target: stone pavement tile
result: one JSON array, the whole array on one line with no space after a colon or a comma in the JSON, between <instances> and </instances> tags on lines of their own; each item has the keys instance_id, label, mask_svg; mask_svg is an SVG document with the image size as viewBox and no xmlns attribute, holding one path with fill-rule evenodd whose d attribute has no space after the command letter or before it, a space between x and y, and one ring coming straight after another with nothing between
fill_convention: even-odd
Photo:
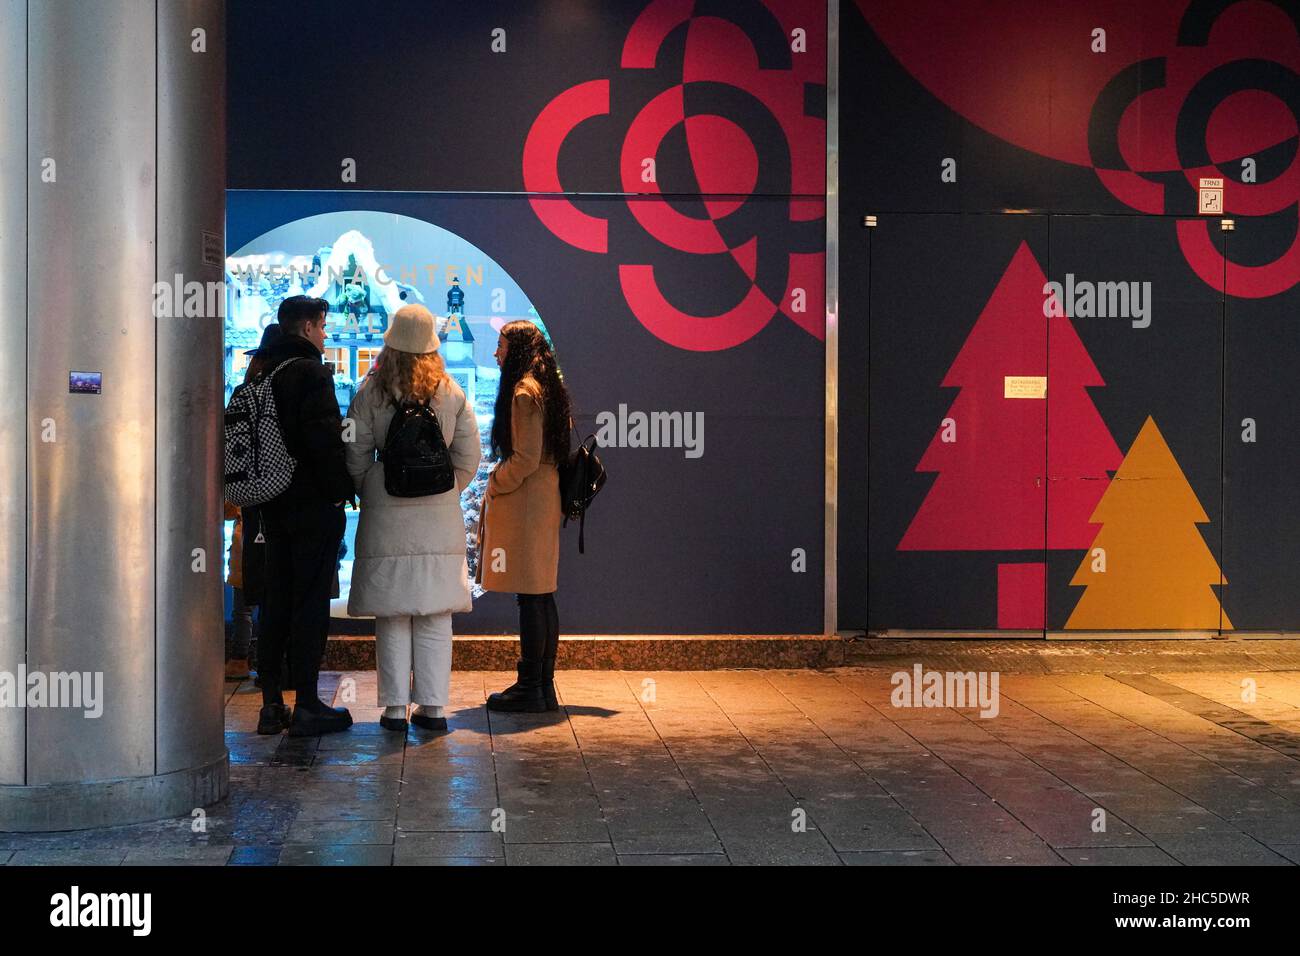
<instances>
[{"instance_id":1,"label":"stone pavement tile","mask_svg":"<svg viewBox=\"0 0 1300 956\"><path fill-rule=\"evenodd\" d=\"M339 845L316 844L285 845L281 852L278 866L388 866L392 864L393 847L389 845L361 844Z\"/></svg>"},{"instance_id":2,"label":"stone pavement tile","mask_svg":"<svg viewBox=\"0 0 1300 956\"><path fill-rule=\"evenodd\" d=\"M517 747L537 749L547 746L566 747L573 749L572 731L564 711L537 714L489 712L488 726L499 753Z\"/></svg>"},{"instance_id":3,"label":"stone pavement tile","mask_svg":"<svg viewBox=\"0 0 1300 956\"><path fill-rule=\"evenodd\" d=\"M826 838L834 850L840 853L859 851L913 851L938 849L938 844L913 817L890 796L831 795L802 798L801 805L807 809L809 817Z\"/></svg>"},{"instance_id":4,"label":"stone pavement tile","mask_svg":"<svg viewBox=\"0 0 1300 956\"><path fill-rule=\"evenodd\" d=\"M285 844L325 844L334 845L357 844L379 844L390 845L394 842L395 824L391 821L310 821L296 820L290 829Z\"/></svg>"},{"instance_id":5,"label":"stone pavement tile","mask_svg":"<svg viewBox=\"0 0 1300 956\"><path fill-rule=\"evenodd\" d=\"M287 788L288 793L302 792L302 788L309 786L312 791L340 798L351 796L363 799L391 799L399 792L401 785L400 767L392 767L327 765L314 767L306 771L293 771L277 784ZM282 768L267 768L263 776L276 772Z\"/></svg>"},{"instance_id":6,"label":"stone pavement tile","mask_svg":"<svg viewBox=\"0 0 1300 956\"><path fill-rule=\"evenodd\" d=\"M430 805L416 807L403 816L399 811L399 830L407 832L491 832L494 812L488 808L471 808Z\"/></svg>"},{"instance_id":7,"label":"stone pavement tile","mask_svg":"<svg viewBox=\"0 0 1300 956\"><path fill-rule=\"evenodd\" d=\"M1288 845L1272 844L1269 848L1293 863L1300 864L1300 844L1292 845Z\"/></svg>"},{"instance_id":8,"label":"stone pavement tile","mask_svg":"<svg viewBox=\"0 0 1300 956\"><path fill-rule=\"evenodd\" d=\"M844 864L860 866L954 866L954 862L944 851L936 849L895 851L894 850L851 852L840 852L840 858Z\"/></svg>"},{"instance_id":9,"label":"stone pavement tile","mask_svg":"<svg viewBox=\"0 0 1300 956\"><path fill-rule=\"evenodd\" d=\"M991 838L986 840L972 839L951 842L941 841L942 848L960 865L1022 865L1045 866L1068 865L1051 847L1040 841L1016 840L1003 841Z\"/></svg>"},{"instance_id":10,"label":"stone pavement tile","mask_svg":"<svg viewBox=\"0 0 1300 956\"><path fill-rule=\"evenodd\" d=\"M227 734L255 736L261 702L260 693L256 698L236 695L227 705L225 711L225 727Z\"/></svg>"},{"instance_id":11,"label":"stone pavement tile","mask_svg":"<svg viewBox=\"0 0 1300 956\"><path fill-rule=\"evenodd\" d=\"M1290 865L1290 861L1243 833L1206 832L1195 834L1171 834L1147 833L1159 847L1185 865Z\"/></svg>"},{"instance_id":12,"label":"stone pavement tile","mask_svg":"<svg viewBox=\"0 0 1300 956\"><path fill-rule=\"evenodd\" d=\"M429 731L410 724L406 739L406 760L443 756L479 756L491 758L493 739L485 722L482 727L467 726L463 723L455 723L452 717L448 716L449 731Z\"/></svg>"},{"instance_id":13,"label":"stone pavement tile","mask_svg":"<svg viewBox=\"0 0 1300 956\"><path fill-rule=\"evenodd\" d=\"M760 825L774 829L788 830L802 817L807 817L807 808L800 806L799 802L782 788L764 794L730 793L723 791L704 791L699 796L700 805L709 819L715 826L728 826L734 823Z\"/></svg>"},{"instance_id":14,"label":"stone pavement tile","mask_svg":"<svg viewBox=\"0 0 1300 956\"><path fill-rule=\"evenodd\" d=\"M950 840L963 840L972 834L979 839L990 837L1033 844L1043 841L1004 807L982 795L971 797L964 794L954 794L940 788L923 791L899 791L893 798L946 849Z\"/></svg>"},{"instance_id":15,"label":"stone pavement tile","mask_svg":"<svg viewBox=\"0 0 1300 956\"><path fill-rule=\"evenodd\" d=\"M574 810L565 807L525 810L512 809L510 804L503 802L505 813L504 839L507 844L524 843L572 843L576 844L597 843L610 844L609 828L598 808L581 808Z\"/></svg>"},{"instance_id":16,"label":"stone pavement tile","mask_svg":"<svg viewBox=\"0 0 1300 956\"><path fill-rule=\"evenodd\" d=\"M1154 812L1165 815L1183 813L1207 817L1208 812L1174 791L1101 749L1013 700L1004 692L1002 715L988 727L990 732L1087 796L1088 801L1106 810L1108 815L1106 834L1089 835L1085 843L1113 843L1116 835L1129 843L1131 831L1145 829L1138 821L1149 819ZM1043 833L1052 844L1069 845L1068 833L1064 835ZM1069 816L1070 824L1077 827L1078 817L1076 813Z\"/></svg>"},{"instance_id":17,"label":"stone pavement tile","mask_svg":"<svg viewBox=\"0 0 1300 956\"><path fill-rule=\"evenodd\" d=\"M617 857L619 865L626 866L722 866L731 865L728 859L723 853L696 853L684 854L626 853L620 852Z\"/></svg>"},{"instance_id":18,"label":"stone pavement tile","mask_svg":"<svg viewBox=\"0 0 1300 956\"><path fill-rule=\"evenodd\" d=\"M71 848L15 851L5 866L119 866L129 851L126 847L116 848L102 847L93 849L85 848Z\"/></svg>"},{"instance_id":19,"label":"stone pavement tile","mask_svg":"<svg viewBox=\"0 0 1300 956\"><path fill-rule=\"evenodd\" d=\"M265 765L272 761L279 745L279 737L258 735L254 733L232 733L228 731L225 735L225 742L232 767L239 765Z\"/></svg>"},{"instance_id":20,"label":"stone pavement tile","mask_svg":"<svg viewBox=\"0 0 1300 956\"><path fill-rule=\"evenodd\" d=\"M160 847L129 850L121 865L157 866L194 865L222 866L226 864L231 856L234 848L229 845L224 846L208 846Z\"/></svg>"},{"instance_id":21,"label":"stone pavement tile","mask_svg":"<svg viewBox=\"0 0 1300 956\"><path fill-rule=\"evenodd\" d=\"M1049 792L1033 794L1032 798L1016 801L1014 811L1020 821L1050 845L1055 847L1114 846L1132 847L1152 845L1138 829L1124 820L1119 814L1091 799L1082 799L1078 793L1056 794ZM1104 823L1104 829L1095 829Z\"/></svg>"},{"instance_id":22,"label":"stone pavement tile","mask_svg":"<svg viewBox=\"0 0 1300 956\"><path fill-rule=\"evenodd\" d=\"M400 749L395 750L382 746L369 747L363 744L354 744L351 748L323 750L317 752L311 765L313 767L336 765L355 767L383 766L387 765L402 766L403 754Z\"/></svg>"},{"instance_id":23,"label":"stone pavement tile","mask_svg":"<svg viewBox=\"0 0 1300 956\"><path fill-rule=\"evenodd\" d=\"M477 775L493 776L496 772L496 761L491 753L435 751L408 746L401 774L402 780L428 779L457 775Z\"/></svg>"},{"instance_id":24,"label":"stone pavement tile","mask_svg":"<svg viewBox=\"0 0 1300 956\"><path fill-rule=\"evenodd\" d=\"M613 848L609 843L574 842L570 843L508 844L506 848L506 865L582 865L616 865L617 861Z\"/></svg>"},{"instance_id":25,"label":"stone pavement tile","mask_svg":"<svg viewBox=\"0 0 1300 956\"><path fill-rule=\"evenodd\" d=\"M683 830L665 829L657 831L642 829L622 831L611 825L612 842L619 855L681 855L690 856L718 854L723 852L723 845L717 836L710 830L693 829Z\"/></svg>"},{"instance_id":26,"label":"stone pavement tile","mask_svg":"<svg viewBox=\"0 0 1300 956\"><path fill-rule=\"evenodd\" d=\"M134 847L158 845L174 832L189 832L189 819L182 824L170 820L123 826L70 831L21 833L17 832L0 832L0 850L24 851L105 850L129 849Z\"/></svg>"},{"instance_id":27,"label":"stone pavement tile","mask_svg":"<svg viewBox=\"0 0 1300 956\"><path fill-rule=\"evenodd\" d=\"M652 791L668 797L688 797L692 792L689 784L677 762L668 756L656 755L643 757L635 754L616 762L612 758L601 756L588 757L586 764L587 774L597 792L608 790L613 793Z\"/></svg>"},{"instance_id":28,"label":"stone pavement tile","mask_svg":"<svg viewBox=\"0 0 1300 956\"><path fill-rule=\"evenodd\" d=\"M1272 751L1293 759L1300 758L1300 735L1284 726L1296 721L1300 713L1295 707L1267 700L1243 701L1241 687L1231 687L1228 693L1224 693L1220 683L1222 675L1190 675L1179 682L1173 682L1155 674L1136 674L1115 677L1120 681L1153 697L1261 746L1261 752Z\"/></svg>"},{"instance_id":29,"label":"stone pavement tile","mask_svg":"<svg viewBox=\"0 0 1300 956\"><path fill-rule=\"evenodd\" d=\"M1280 817L1270 814L1251 813L1247 811L1229 816L1227 822L1234 825L1243 832L1266 844L1300 844L1300 813L1290 814Z\"/></svg>"},{"instance_id":30,"label":"stone pavement tile","mask_svg":"<svg viewBox=\"0 0 1300 956\"><path fill-rule=\"evenodd\" d=\"M399 822L419 816L431 810L439 810L446 807L463 809L472 808L490 809L500 805L495 779L490 776L472 775L467 774L432 778L408 779L403 782L399 795L398 814Z\"/></svg>"},{"instance_id":31,"label":"stone pavement tile","mask_svg":"<svg viewBox=\"0 0 1300 956\"><path fill-rule=\"evenodd\" d=\"M1093 846L1078 848L1056 847L1057 851L1072 865L1081 866L1176 866L1180 863L1156 846L1119 847L1113 846Z\"/></svg>"},{"instance_id":32,"label":"stone pavement tile","mask_svg":"<svg viewBox=\"0 0 1300 956\"><path fill-rule=\"evenodd\" d=\"M394 861L399 864L422 858L472 857L493 858L505 858L505 849L501 834L490 832L416 832L398 831L396 839Z\"/></svg>"},{"instance_id":33,"label":"stone pavement tile","mask_svg":"<svg viewBox=\"0 0 1300 956\"><path fill-rule=\"evenodd\" d=\"M277 865L281 852L281 846L235 846L228 861L228 865L269 866Z\"/></svg>"},{"instance_id":34,"label":"stone pavement tile","mask_svg":"<svg viewBox=\"0 0 1300 956\"><path fill-rule=\"evenodd\" d=\"M1179 690L1184 690L1229 709L1234 710L1269 723L1300 720L1300 696L1294 683L1271 680L1275 675L1244 671L1234 672L1172 673L1157 671L1148 676ZM1253 687L1242 685L1247 679L1253 682Z\"/></svg>"},{"instance_id":35,"label":"stone pavement tile","mask_svg":"<svg viewBox=\"0 0 1300 956\"><path fill-rule=\"evenodd\" d=\"M864 798L887 797L888 793L879 783L864 770L851 763L847 766L833 765L829 759L802 765L786 762L771 761L766 751L763 755L786 788L797 798L836 794L860 796Z\"/></svg>"},{"instance_id":36,"label":"stone pavement tile","mask_svg":"<svg viewBox=\"0 0 1300 956\"><path fill-rule=\"evenodd\" d=\"M801 833L771 831L755 829L734 829L720 833L727 857L734 865L839 865L841 861L822 835L810 827L808 831Z\"/></svg>"},{"instance_id":37,"label":"stone pavement tile","mask_svg":"<svg viewBox=\"0 0 1300 956\"><path fill-rule=\"evenodd\" d=\"M712 825L699 805L680 803L665 807L647 804L631 805L615 809L605 808L604 813L612 843L619 854L698 854L721 853L721 846Z\"/></svg>"},{"instance_id":38,"label":"stone pavement tile","mask_svg":"<svg viewBox=\"0 0 1300 956\"><path fill-rule=\"evenodd\" d=\"M463 811L472 816L476 814L487 815L500 808L492 786L467 790L448 790L437 793L425 790L403 795L397 808L396 823L402 828L412 830L435 830L444 829L448 813Z\"/></svg>"},{"instance_id":39,"label":"stone pavement tile","mask_svg":"<svg viewBox=\"0 0 1300 956\"><path fill-rule=\"evenodd\" d=\"M681 771L691 789L702 802L711 799L782 799L793 802L794 798L778 776L760 768L734 767L724 764L703 764L682 762Z\"/></svg>"},{"instance_id":40,"label":"stone pavement tile","mask_svg":"<svg viewBox=\"0 0 1300 956\"><path fill-rule=\"evenodd\" d=\"M1194 751L1113 710L1122 707L1133 717L1151 725L1182 720L1190 715L1157 701L1149 705L1132 700L1143 695L1132 688L1116 684L1121 690L1113 690L1096 678L1070 678L1069 685L1105 703L1087 702L1071 705L1039 705L1040 712L1051 720L1066 726L1088 742L1107 751L1173 791L1213 812L1230 811L1248 801L1263 808L1283 812L1294 804ZM1218 729L1207 721L1191 718L1204 734ZM1130 810L1127 822L1142 829Z\"/></svg>"},{"instance_id":41,"label":"stone pavement tile","mask_svg":"<svg viewBox=\"0 0 1300 956\"><path fill-rule=\"evenodd\" d=\"M362 738L381 740L401 745L405 738L399 733L388 730L378 723L379 717L384 712L382 708L374 709L366 708L364 712L352 704L347 704L355 722L346 732L321 736L322 749L338 749L344 741ZM326 741L336 741L341 742L330 747L325 746Z\"/></svg>"},{"instance_id":42,"label":"stone pavement tile","mask_svg":"<svg viewBox=\"0 0 1300 956\"><path fill-rule=\"evenodd\" d=\"M588 781L559 783L543 779L524 782L498 781L499 805L516 813L537 810L556 816L591 815L598 816L600 807L598 799Z\"/></svg>"},{"instance_id":43,"label":"stone pavement tile","mask_svg":"<svg viewBox=\"0 0 1300 956\"><path fill-rule=\"evenodd\" d=\"M1181 806L1170 808L1157 805L1145 808L1125 809L1125 820L1145 836L1155 832L1168 833L1239 832L1239 828L1215 814L1194 805L1189 807Z\"/></svg>"},{"instance_id":44,"label":"stone pavement tile","mask_svg":"<svg viewBox=\"0 0 1300 956\"><path fill-rule=\"evenodd\" d=\"M726 862L723 847L740 861L880 863L1085 863L1166 863L1180 854L1223 862L1292 859L1300 846L1300 761L1283 752L1300 732L1300 676L1277 671L1259 675L1257 700L1241 702L1238 672L1147 671L1150 681L1071 673L1058 661L1059 674L1003 674L999 718L985 721L969 711L893 708L890 666L872 670L625 673L565 672L560 682L568 710L557 715L488 715L483 695L509 682L508 675L454 672L449 734L389 734L377 726L373 674L330 675L355 680L354 730L320 739L256 736L257 692L234 691L226 710L233 797L208 810L205 833L193 834L188 820L61 834L0 834L0 861L72 851L79 859L228 856L231 864L306 862L447 863L478 861L480 839L497 839L497 856L596 856L633 865ZM1106 834L1091 834L1092 810L1107 810ZM492 809L506 809L505 837L491 832ZM807 813L807 831L791 831L795 811ZM929 644L909 655L933 667ZM1121 846L1151 838L1162 848Z\"/></svg>"},{"instance_id":45,"label":"stone pavement tile","mask_svg":"<svg viewBox=\"0 0 1300 956\"><path fill-rule=\"evenodd\" d=\"M504 866L506 862L504 856L491 858L483 857L439 857L414 855L416 856L400 857L394 861L394 865L403 866L429 866L433 867L448 866Z\"/></svg>"},{"instance_id":46,"label":"stone pavement tile","mask_svg":"<svg viewBox=\"0 0 1300 956\"><path fill-rule=\"evenodd\" d=\"M296 820L300 822L319 821L381 821L394 822L397 811L397 794L395 790L391 796L381 798L351 797L320 797L315 794L300 803Z\"/></svg>"},{"instance_id":47,"label":"stone pavement tile","mask_svg":"<svg viewBox=\"0 0 1300 956\"><path fill-rule=\"evenodd\" d=\"M385 731L379 733L353 732L355 728L343 733L322 735L317 749L318 755L336 752L342 752L376 754L400 754L405 748L406 738L402 735Z\"/></svg>"},{"instance_id":48,"label":"stone pavement tile","mask_svg":"<svg viewBox=\"0 0 1300 956\"><path fill-rule=\"evenodd\" d=\"M1252 774L1276 775L1283 772L1290 758L1213 722L1117 680L1102 678L1068 678L1067 685L1098 708L1104 708L1110 720L1120 719L1127 724L1130 747L1142 757L1165 757L1164 774L1179 775L1190 784L1205 779L1205 766L1213 767L1214 780L1202 788L1205 796L1211 799L1231 777L1250 779ZM1187 795L1213 810L1217 807L1201 798L1201 791ZM1135 723L1146 734L1134 734Z\"/></svg>"},{"instance_id":49,"label":"stone pavement tile","mask_svg":"<svg viewBox=\"0 0 1300 956\"><path fill-rule=\"evenodd\" d=\"M6 864L8 860L12 857L14 851L3 850L5 851L0 851L0 865Z\"/></svg>"},{"instance_id":50,"label":"stone pavement tile","mask_svg":"<svg viewBox=\"0 0 1300 956\"><path fill-rule=\"evenodd\" d=\"M531 759L512 756L497 760L495 775L501 789L518 788L528 788L558 792L594 792L590 776L580 758L541 756Z\"/></svg>"}]
</instances>

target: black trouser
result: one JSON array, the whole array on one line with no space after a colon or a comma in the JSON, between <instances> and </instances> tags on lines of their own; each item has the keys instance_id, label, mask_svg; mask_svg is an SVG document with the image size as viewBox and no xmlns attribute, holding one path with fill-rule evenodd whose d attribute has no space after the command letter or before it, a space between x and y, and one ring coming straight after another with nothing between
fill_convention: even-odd
<instances>
[{"instance_id":1,"label":"black trouser","mask_svg":"<svg viewBox=\"0 0 1300 956\"><path fill-rule=\"evenodd\" d=\"M517 594L520 618L521 655L526 661L554 661L558 643L558 613L553 593L539 594Z\"/></svg>"},{"instance_id":2,"label":"black trouser","mask_svg":"<svg viewBox=\"0 0 1300 956\"><path fill-rule=\"evenodd\" d=\"M331 589L346 521L343 508L324 503L287 504L263 509L267 541L266 576L259 651L259 667L265 700L272 701L283 687L282 661L287 648L294 688L301 703L317 699L317 679L328 636Z\"/></svg>"}]
</instances>

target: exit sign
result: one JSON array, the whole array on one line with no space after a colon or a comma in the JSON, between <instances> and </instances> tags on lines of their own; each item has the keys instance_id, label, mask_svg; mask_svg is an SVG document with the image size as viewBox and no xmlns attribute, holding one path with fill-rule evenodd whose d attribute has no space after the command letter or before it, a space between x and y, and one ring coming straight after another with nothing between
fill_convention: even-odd
<instances>
[{"instance_id":1,"label":"exit sign","mask_svg":"<svg viewBox=\"0 0 1300 956\"><path fill-rule=\"evenodd\" d=\"M1224 178L1199 178L1199 194L1198 213L1205 215L1221 215L1224 211Z\"/></svg>"}]
</instances>

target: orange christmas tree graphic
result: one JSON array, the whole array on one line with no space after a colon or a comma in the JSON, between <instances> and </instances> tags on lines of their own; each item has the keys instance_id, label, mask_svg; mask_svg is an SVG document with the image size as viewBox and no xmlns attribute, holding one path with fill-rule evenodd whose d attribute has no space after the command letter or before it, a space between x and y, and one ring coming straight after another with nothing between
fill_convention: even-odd
<instances>
[{"instance_id":1,"label":"orange christmas tree graphic","mask_svg":"<svg viewBox=\"0 0 1300 956\"><path fill-rule=\"evenodd\" d=\"M1103 526L1070 583L1087 587L1066 624L1067 629L1104 630L1187 630L1232 629L1213 587L1227 582L1196 525L1210 521L1153 419L1148 417L1089 520Z\"/></svg>"}]
</instances>

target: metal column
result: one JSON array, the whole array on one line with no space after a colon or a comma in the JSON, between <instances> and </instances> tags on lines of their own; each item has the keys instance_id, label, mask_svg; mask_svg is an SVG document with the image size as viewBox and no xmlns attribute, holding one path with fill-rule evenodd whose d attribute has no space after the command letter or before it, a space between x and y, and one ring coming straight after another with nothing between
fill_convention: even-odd
<instances>
[{"instance_id":1,"label":"metal column","mask_svg":"<svg viewBox=\"0 0 1300 956\"><path fill-rule=\"evenodd\" d=\"M221 526L218 467L221 378L221 315L154 318L155 282L220 282L224 207L224 4L218 0L129 0L0 2L3 89L22 53L26 101L0 93L0 115L26 134L25 150L0 186L0 253L26 263L25 327L10 329L14 314L6 303L6 364L25 358L26 434L0 430L0 486L5 492L0 622L16 617L13 594L25 594L24 626L0 631L0 670L13 668L21 644L27 672L102 675L102 715L90 718L80 707L0 708L0 830L71 829L183 814L225 795L228 770L222 735ZM14 533L10 491L25 487L25 563L10 558ZM73 371L101 374L100 394L73 392L68 378ZM15 48L8 25L22 22L23 44ZM11 194L20 182L26 209Z\"/></svg>"}]
</instances>

